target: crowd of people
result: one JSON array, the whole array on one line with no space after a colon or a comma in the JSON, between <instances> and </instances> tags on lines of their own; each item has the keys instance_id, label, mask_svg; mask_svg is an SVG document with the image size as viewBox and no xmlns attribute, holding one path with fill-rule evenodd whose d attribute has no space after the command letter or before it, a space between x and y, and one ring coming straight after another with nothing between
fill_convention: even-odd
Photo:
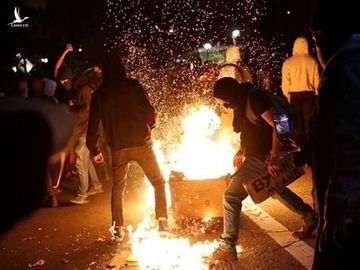
<instances>
[{"instance_id":1,"label":"crowd of people","mask_svg":"<svg viewBox=\"0 0 360 270\"><path fill-rule=\"evenodd\" d=\"M125 237L123 210L123 199L129 163L136 160L153 186L155 197L155 214L160 231L169 230L164 178L152 146L152 131L157 123L156 109L151 103L143 86L138 80L128 77L122 57L115 51L108 53L101 68L97 66L76 75L65 63L66 56L73 51L72 45L68 44L55 65L53 79L35 73L29 81L24 78L17 80L16 93L1 100L0 116L5 126L15 119L19 122L18 129L27 128L28 121L39 127L37 139L41 139L43 146L50 150L59 139L54 137L54 131L66 120L69 124L61 126L66 131L56 150L37 153L39 164L30 170L38 180L43 179L34 195L41 195L42 200L50 207L58 206L53 186L59 176L65 175L63 158L50 162L50 157L54 154L67 157L67 162L72 163L78 179L76 194L70 202L74 204L89 203L88 196L103 192L102 181L112 178L111 208L112 220L116 238L121 241ZM292 235L301 239L308 237L317 229L317 239L313 269L355 269L357 264L356 247L360 234L360 177L360 136L359 132L360 82L359 72L360 28L356 23L353 4L349 1L339 7L321 0L312 18L311 27L317 53L316 57L309 54L309 40L302 36L295 40L292 56L285 60L282 67L282 93L300 113L306 137L300 146L301 152L289 154L298 166L311 166L314 187L313 208L287 187L273 196L303 219L303 226ZM254 81L251 72L242 61L240 50L237 46L228 46L225 63L216 70L207 71L196 79L213 83L213 97L225 108L222 112L225 126L240 134L241 147L234 157L235 172L223 196L224 208L223 231L220 237L220 245L211 256L213 260L237 261L236 244L238 240L242 202L248 195L243 183L267 172L274 177L279 174L278 162L282 158L280 149L281 143L275 130L273 116L276 112L275 105L266 93ZM25 148L17 136L11 137L20 131L9 128L12 132L1 141L16 140L23 147L18 152L34 150L29 145ZM9 219L16 220L30 211L40 202L35 198L26 210L18 210ZM251 121L246 112L246 106L250 106L258 118L257 124ZM53 118L43 116L43 108L56 107ZM16 116L16 112L26 112L32 109L37 114L25 114L22 122ZM13 182L21 181L22 174L17 174ZM344 17L340 22L333 19L340 14ZM290 139L295 149L298 142ZM55 118L62 120L57 123L52 122ZM12 225L10 221L2 230Z\"/></svg>"}]
</instances>

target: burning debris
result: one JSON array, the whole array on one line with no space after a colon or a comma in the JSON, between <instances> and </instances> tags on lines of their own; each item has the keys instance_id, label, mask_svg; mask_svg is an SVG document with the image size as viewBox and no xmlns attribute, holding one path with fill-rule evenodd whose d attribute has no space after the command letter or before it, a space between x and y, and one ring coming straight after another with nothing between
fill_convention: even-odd
<instances>
[{"instance_id":1,"label":"burning debris","mask_svg":"<svg viewBox=\"0 0 360 270\"><path fill-rule=\"evenodd\" d=\"M230 180L230 175L225 176L213 179L189 180L184 177L180 178L178 174L171 173L169 181L173 214L175 219L193 218L196 219L218 217L222 217L223 213L222 196L227 184Z\"/></svg>"},{"instance_id":2,"label":"burning debris","mask_svg":"<svg viewBox=\"0 0 360 270\"><path fill-rule=\"evenodd\" d=\"M171 269L201 270L209 269L209 263L207 259L218 246L218 241L199 241L206 234L213 233L216 239L221 230L222 222L219 218L223 216L222 195L230 178L229 174L232 170L232 158L236 150L237 144L239 139L230 132L220 130L221 119L213 109L204 105L189 107L183 117L180 132L168 134L168 138L178 136L174 141L176 145L165 145L156 140L154 145L163 170L169 177L169 184L173 215L177 223L171 230L177 234L167 234L159 231L152 219L146 214L144 219L136 228L128 227L129 241L121 243L120 254L113 259L112 265L137 265L141 270L148 269L166 270ZM225 264L218 263L210 269L228 269ZM152 197L153 193L149 190L148 197Z\"/></svg>"},{"instance_id":3,"label":"burning debris","mask_svg":"<svg viewBox=\"0 0 360 270\"><path fill-rule=\"evenodd\" d=\"M145 219L139 224L135 230L128 228L130 237L129 244L132 252L123 252L124 247L122 247L120 255L112 262L113 264L117 261L118 265L123 264L127 264L136 262L140 270L149 269L167 270L169 269L204 270L209 268L205 260L218 245L217 241L210 242L210 241L191 243L189 239L181 237L168 237L159 232L154 223L149 217L145 217Z\"/></svg>"}]
</instances>

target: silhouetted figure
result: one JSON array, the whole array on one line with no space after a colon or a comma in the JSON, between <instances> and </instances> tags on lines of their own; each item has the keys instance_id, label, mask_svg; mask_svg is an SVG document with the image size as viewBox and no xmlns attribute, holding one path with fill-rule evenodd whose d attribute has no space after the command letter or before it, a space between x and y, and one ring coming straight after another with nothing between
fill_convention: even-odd
<instances>
[{"instance_id":1,"label":"silhouetted figure","mask_svg":"<svg viewBox=\"0 0 360 270\"><path fill-rule=\"evenodd\" d=\"M324 69L320 83L319 94L312 135L312 144L314 157L313 166L313 175L316 189L318 209L320 216L320 224L315 253L313 268L317 270L330 269L359 269L360 217L360 80L360 33L359 14L356 1L345 0L340 2L328 1L321 1L314 13L311 26L317 49L319 60Z\"/></svg>"},{"instance_id":2,"label":"silhouetted figure","mask_svg":"<svg viewBox=\"0 0 360 270\"><path fill-rule=\"evenodd\" d=\"M44 195L45 190L47 169L49 158L56 159L58 153L64 149L70 141L73 130L73 125L72 118L60 108L48 102L41 100L33 100L16 97L0 100L0 121L2 129L0 133L0 142L2 153L0 168L3 192L0 198L0 204L2 215L2 220L0 224L0 235L8 229L14 224L26 216L39 206Z\"/></svg>"},{"instance_id":3,"label":"silhouetted figure","mask_svg":"<svg viewBox=\"0 0 360 270\"><path fill-rule=\"evenodd\" d=\"M162 230L167 226L167 207L165 189L165 182L152 147L151 134L151 129L155 128L156 116L155 109L150 103L146 94L140 83L136 79L127 78L124 63L120 56L113 52L108 54L104 61L103 70L103 83L94 93L91 103L89 123L87 137L87 144L93 157L96 162L103 162L104 158L98 146L99 132L100 121L103 127L107 142L111 150L113 177L112 196L111 201L112 219L112 223L115 224L116 235L119 240L122 240L124 236L123 199L126 183L128 169L130 161L136 161L143 170L154 188L155 194L155 207L156 217L159 221L159 229Z\"/></svg>"}]
</instances>

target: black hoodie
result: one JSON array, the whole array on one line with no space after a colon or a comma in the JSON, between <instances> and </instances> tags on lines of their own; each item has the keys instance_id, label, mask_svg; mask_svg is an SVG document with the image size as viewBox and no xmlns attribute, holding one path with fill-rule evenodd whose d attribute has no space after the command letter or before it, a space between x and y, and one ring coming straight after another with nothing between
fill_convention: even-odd
<instances>
[{"instance_id":1,"label":"black hoodie","mask_svg":"<svg viewBox=\"0 0 360 270\"><path fill-rule=\"evenodd\" d=\"M104 80L101 86L94 93L91 101L89 123L87 137L87 145L90 151L94 156L98 154L99 150L97 145L99 128L98 128L100 120L104 128L107 143L112 150L117 150L144 145L151 140L151 130L155 125L155 109L150 103L146 94L142 86L137 80L125 77L125 71L121 58L115 54L109 55L104 64ZM118 59L109 59L109 57L118 57Z\"/></svg>"}]
</instances>

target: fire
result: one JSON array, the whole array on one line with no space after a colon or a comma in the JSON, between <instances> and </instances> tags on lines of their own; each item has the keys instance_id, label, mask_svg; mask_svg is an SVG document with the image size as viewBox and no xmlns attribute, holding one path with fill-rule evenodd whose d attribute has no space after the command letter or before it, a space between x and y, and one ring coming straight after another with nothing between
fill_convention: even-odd
<instances>
[{"instance_id":1,"label":"fire","mask_svg":"<svg viewBox=\"0 0 360 270\"><path fill-rule=\"evenodd\" d=\"M208 106L202 105L190 108L184 117L182 117L180 133L175 127L173 134L167 134L167 141L179 142L176 145L172 144L166 145L159 140L154 140L154 150L166 180L167 180L171 170L182 172L189 179L194 180L210 178L217 178L233 172L232 161L233 156L237 149L239 138L229 129L221 129L221 119L213 109ZM218 245L218 241L192 242L188 238L180 237L166 237L159 232L157 227L146 214L144 220L139 224L135 230L128 228L130 235L130 243L132 251L131 261L137 261L139 268L149 270L153 269L162 270L168 270L172 269L183 270L204 270L209 268L209 265L205 262L205 258L211 254ZM154 203L153 191L149 184L147 205L153 207ZM203 222L210 222L211 218L204 218ZM167 184L168 199L170 198Z\"/></svg>"},{"instance_id":2,"label":"fire","mask_svg":"<svg viewBox=\"0 0 360 270\"><path fill-rule=\"evenodd\" d=\"M238 136L228 129L220 129L221 122L220 118L213 109L208 106L201 105L198 107L192 107L182 121L181 130L182 137L180 138L180 142L171 153L168 153L167 159L169 160L168 165L173 170L183 172L187 178L192 180L219 177L227 174L233 172L232 160L233 156L236 151L236 147L239 140ZM166 171L170 171L167 167Z\"/></svg>"},{"instance_id":3,"label":"fire","mask_svg":"<svg viewBox=\"0 0 360 270\"><path fill-rule=\"evenodd\" d=\"M145 217L142 223L140 223L135 231L130 230L131 238L130 242L132 246L132 254L135 258L141 270L145 269L148 270L152 269L163 270L175 269L182 270L202 270L208 269L208 265L204 261L204 257L209 256L211 253L218 245L218 241L208 242L197 242L191 245L190 240L182 237L176 238L165 237L161 235L149 217Z\"/></svg>"}]
</instances>

